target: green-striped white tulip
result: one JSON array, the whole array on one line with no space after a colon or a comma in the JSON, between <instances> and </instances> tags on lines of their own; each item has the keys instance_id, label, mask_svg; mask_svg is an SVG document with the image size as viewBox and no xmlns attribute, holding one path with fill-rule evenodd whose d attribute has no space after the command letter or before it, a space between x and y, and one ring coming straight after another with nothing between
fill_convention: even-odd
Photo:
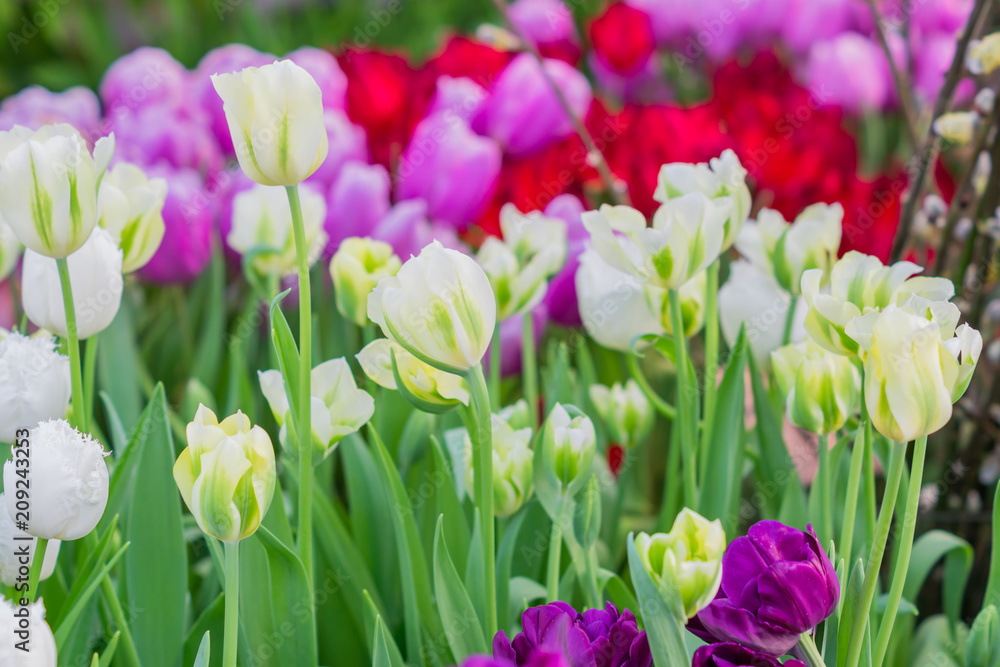
<instances>
[{"instance_id":1,"label":"green-striped white tulip","mask_svg":"<svg viewBox=\"0 0 1000 667\"><path fill-rule=\"evenodd\" d=\"M431 413L442 413L460 405L468 405L471 397L469 386L463 377L440 370L422 361L397 344L386 338L379 338L365 346L356 356L363 370L372 381L388 389L397 390L410 402L421 410Z\"/></svg>"},{"instance_id":2,"label":"green-striped white tulip","mask_svg":"<svg viewBox=\"0 0 1000 667\"><path fill-rule=\"evenodd\" d=\"M497 517L506 517L515 513L531 496L533 488L533 453L530 446L532 435L532 428L514 429L501 415L493 414L491 420L493 459L494 512ZM471 439L466 431L464 438L465 487L471 491L474 487L474 471L471 463L473 459Z\"/></svg>"},{"instance_id":3,"label":"green-striped white tulip","mask_svg":"<svg viewBox=\"0 0 1000 667\"><path fill-rule=\"evenodd\" d=\"M24 247L21 243L0 212L0 281L4 280L14 271L23 252Z\"/></svg>"},{"instance_id":4,"label":"green-striped white tulip","mask_svg":"<svg viewBox=\"0 0 1000 667\"><path fill-rule=\"evenodd\" d=\"M591 385L589 389L590 398L608 431L609 437L616 443L628 448L642 441L651 431L654 421L652 404L633 379L628 379L625 384L615 383L610 387L599 384Z\"/></svg>"},{"instance_id":5,"label":"green-striped white tulip","mask_svg":"<svg viewBox=\"0 0 1000 667\"><path fill-rule=\"evenodd\" d=\"M161 213L167 193L166 181L162 178L148 178L140 167L126 163L119 163L108 171L102 185L98 201L100 226L106 229L119 244L124 254L123 273L131 273L148 263L160 245L165 232L165 224Z\"/></svg>"},{"instance_id":6,"label":"green-striped white tulip","mask_svg":"<svg viewBox=\"0 0 1000 667\"><path fill-rule=\"evenodd\" d=\"M581 488L589 478L596 449L596 433L592 421L586 416L579 414L573 416L558 402L553 408L546 421L542 438L542 458L544 469L542 473L547 479L549 485L564 495L572 495Z\"/></svg>"},{"instance_id":7,"label":"green-striped white tulip","mask_svg":"<svg viewBox=\"0 0 1000 667\"><path fill-rule=\"evenodd\" d=\"M367 307L368 296L382 278L396 275L402 264L389 244L369 238L351 237L342 241L332 258L329 269L333 282L338 311L346 318L359 326L368 324Z\"/></svg>"},{"instance_id":8,"label":"green-striped white tulip","mask_svg":"<svg viewBox=\"0 0 1000 667\"><path fill-rule=\"evenodd\" d=\"M786 411L789 419L793 424L816 434L827 434L839 430L859 406L861 379L860 371L851 358L831 352L810 340L801 343L785 346L772 353L772 364L781 392L786 395Z\"/></svg>"}]
</instances>

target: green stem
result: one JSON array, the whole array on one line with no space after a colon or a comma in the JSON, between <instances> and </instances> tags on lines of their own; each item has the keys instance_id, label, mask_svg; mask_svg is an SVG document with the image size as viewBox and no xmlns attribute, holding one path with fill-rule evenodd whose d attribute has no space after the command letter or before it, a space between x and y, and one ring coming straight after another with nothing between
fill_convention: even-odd
<instances>
[{"instance_id":1,"label":"green stem","mask_svg":"<svg viewBox=\"0 0 1000 667\"><path fill-rule=\"evenodd\" d=\"M820 491L820 508L822 525L820 532L822 547L826 550L833 538L833 518L831 485L832 481L832 475L830 459L830 439L835 439L835 433L831 433L827 438L820 436L818 443L818 452L819 466L817 474L821 480Z\"/></svg>"},{"instance_id":2,"label":"green stem","mask_svg":"<svg viewBox=\"0 0 1000 667\"><path fill-rule=\"evenodd\" d=\"M918 512L927 441L927 436L923 435L915 441L912 468L902 522L902 533L899 539L899 550L890 587L886 609L882 617L875 645L873 665L881 665L885 656L901 599L910 561Z\"/></svg>"},{"instance_id":3,"label":"green stem","mask_svg":"<svg viewBox=\"0 0 1000 667\"><path fill-rule=\"evenodd\" d=\"M564 513L565 501L560 500L552 524L549 543L546 573L546 584L547 596L546 601L550 603L558 600L560 575L560 569L562 550L562 530L565 519Z\"/></svg>"},{"instance_id":4,"label":"green stem","mask_svg":"<svg viewBox=\"0 0 1000 667\"><path fill-rule=\"evenodd\" d=\"M817 647L813 638L809 633L803 633L800 637L799 646L803 651L810 667L826 667L822 655Z\"/></svg>"},{"instance_id":5,"label":"green stem","mask_svg":"<svg viewBox=\"0 0 1000 667\"><path fill-rule=\"evenodd\" d=\"M673 421L676 416L676 411L675 407L662 398L652 387L639 366L638 356L630 353L626 355L626 361L632 377L657 411L667 419Z\"/></svg>"},{"instance_id":6,"label":"green stem","mask_svg":"<svg viewBox=\"0 0 1000 667\"><path fill-rule=\"evenodd\" d=\"M866 563L865 577L855 614L851 632L846 664L855 665L859 664L865 630L865 626L868 622L878 582L880 570L891 525L895 502L899 489L905 461L906 446L902 444L894 444L891 449L890 461L885 492L881 505L869 557Z\"/></svg>"},{"instance_id":7,"label":"green stem","mask_svg":"<svg viewBox=\"0 0 1000 667\"><path fill-rule=\"evenodd\" d=\"M792 295L790 299L788 313L787 311L783 334L783 345L790 344L791 340L796 310L797 308L798 296Z\"/></svg>"},{"instance_id":8,"label":"green stem","mask_svg":"<svg viewBox=\"0 0 1000 667\"><path fill-rule=\"evenodd\" d=\"M96 366L99 334L95 334L87 342L85 351L83 371L83 379L86 420L87 424L93 423L93 416L96 399L94 387L95 387Z\"/></svg>"},{"instance_id":9,"label":"green stem","mask_svg":"<svg viewBox=\"0 0 1000 667\"><path fill-rule=\"evenodd\" d=\"M865 454L865 427L863 422L858 428L852 450L843 520L839 536L839 556L844 558L849 566L853 563L852 554L855 523L861 479L862 467ZM841 590L845 590L847 571L846 567L841 582Z\"/></svg>"},{"instance_id":10,"label":"green stem","mask_svg":"<svg viewBox=\"0 0 1000 667\"><path fill-rule=\"evenodd\" d=\"M236 667L237 663L239 622L239 586L240 566L239 559L239 542L225 543L225 616L223 658L223 667Z\"/></svg>"},{"instance_id":11,"label":"green stem","mask_svg":"<svg viewBox=\"0 0 1000 667\"><path fill-rule=\"evenodd\" d=\"M992 539L991 554L986 593L983 606L1000 605L1000 540ZM994 493L994 500L992 522L992 535L1000 534L1000 483Z\"/></svg>"},{"instance_id":12,"label":"green stem","mask_svg":"<svg viewBox=\"0 0 1000 667\"><path fill-rule=\"evenodd\" d=\"M300 477L298 503L298 548L308 581L312 583L313 573L312 550L312 491L313 471L312 467L311 386L312 319L308 248L305 237L304 225L297 186L287 186L286 191L291 211L298 267L300 360L299 381L299 414L298 421Z\"/></svg>"},{"instance_id":13,"label":"green stem","mask_svg":"<svg viewBox=\"0 0 1000 667\"><path fill-rule=\"evenodd\" d=\"M47 548L48 539L37 538L34 553L29 568L27 596L32 603L37 598L38 588L40 584L40 575Z\"/></svg>"},{"instance_id":14,"label":"green stem","mask_svg":"<svg viewBox=\"0 0 1000 667\"><path fill-rule=\"evenodd\" d=\"M704 400L703 415L704 425L702 429L700 447L703 455L707 452L713 431L717 388L716 377L718 367L719 337L717 299L719 280L720 260L716 260L707 268L707 279L704 327L705 337ZM703 466L707 460L706 455Z\"/></svg>"},{"instance_id":15,"label":"green stem","mask_svg":"<svg viewBox=\"0 0 1000 667\"><path fill-rule=\"evenodd\" d=\"M536 352L534 342L533 314L529 311L523 314L522 343L522 376L524 397L527 403L533 431L538 429L538 378ZM499 341L499 336L493 340Z\"/></svg>"},{"instance_id":16,"label":"green stem","mask_svg":"<svg viewBox=\"0 0 1000 667\"><path fill-rule=\"evenodd\" d=\"M875 448L875 437L870 418L864 423L865 433L865 453L863 465L863 482L865 486L865 496L869 500L864 509L866 536L873 536L875 532L876 520L876 510L875 505L876 491L874 463L876 457Z\"/></svg>"},{"instance_id":17,"label":"green stem","mask_svg":"<svg viewBox=\"0 0 1000 667\"><path fill-rule=\"evenodd\" d=\"M492 407L493 410L499 411L501 407L501 372L502 356L501 323L499 317L495 324L493 336L491 343L490 350L489 381L488 389Z\"/></svg>"},{"instance_id":18,"label":"green stem","mask_svg":"<svg viewBox=\"0 0 1000 667\"><path fill-rule=\"evenodd\" d=\"M71 371L73 417L74 425L82 432L86 434L87 428L79 344L75 308L67 258L56 259L60 280L64 306L67 332L67 346L69 354Z\"/></svg>"},{"instance_id":19,"label":"green stem","mask_svg":"<svg viewBox=\"0 0 1000 667\"><path fill-rule=\"evenodd\" d=\"M678 384L678 401L679 420L676 426L680 429L680 443L683 456L682 468L684 488L684 501L686 506L695 508L697 496L697 452L696 447L697 419L695 397L697 389L688 371L688 360L679 293L677 289L670 289L668 296L670 306L673 337L675 348L675 361Z\"/></svg>"},{"instance_id":20,"label":"green stem","mask_svg":"<svg viewBox=\"0 0 1000 667\"><path fill-rule=\"evenodd\" d=\"M493 477L493 453L491 423L492 416L488 391L481 365L477 364L466 376L470 386L475 412L476 430L473 438L474 450L473 460L474 468L475 504L481 518L481 532L486 600L485 620L487 631L487 636L492 637L497 631L495 544L494 498Z\"/></svg>"}]
</instances>

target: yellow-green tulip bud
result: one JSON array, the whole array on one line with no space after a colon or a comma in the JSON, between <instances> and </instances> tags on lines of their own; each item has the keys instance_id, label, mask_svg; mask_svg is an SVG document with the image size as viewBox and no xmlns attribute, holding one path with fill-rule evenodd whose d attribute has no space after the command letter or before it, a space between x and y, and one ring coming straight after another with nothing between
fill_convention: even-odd
<instances>
[{"instance_id":1,"label":"yellow-green tulip bud","mask_svg":"<svg viewBox=\"0 0 1000 667\"><path fill-rule=\"evenodd\" d=\"M491 420L493 459L494 513L497 517L506 517L515 513L530 498L533 487L533 453L530 447L532 428L513 429L502 416L494 414ZM467 432L464 439L466 469L465 474L465 487L470 490L474 489L474 471L471 464L473 457L471 440Z\"/></svg>"},{"instance_id":2,"label":"yellow-green tulip bud","mask_svg":"<svg viewBox=\"0 0 1000 667\"><path fill-rule=\"evenodd\" d=\"M544 472L553 486L561 493L572 495L589 477L596 449L596 434L592 421L584 415L571 416L563 406L557 403L546 420L544 434L542 440Z\"/></svg>"},{"instance_id":3,"label":"yellow-green tulip bud","mask_svg":"<svg viewBox=\"0 0 1000 667\"><path fill-rule=\"evenodd\" d=\"M590 385L589 395L605 426L612 441L628 448L642 441L651 431L654 421L654 413L651 403L634 380L630 379L623 385L617 382L610 388L600 384Z\"/></svg>"},{"instance_id":4,"label":"yellow-green tulip bud","mask_svg":"<svg viewBox=\"0 0 1000 667\"><path fill-rule=\"evenodd\" d=\"M388 339L380 338L367 345L356 356L363 370L371 380L383 387L399 391L407 400L425 412L442 413L460 405L468 405L471 397L469 386L463 377L440 370L422 361Z\"/></svg>"},{"instance_id":5,"label":"yellow-green tulip bud","mask_svg":"<svg viewBox=\"0 0 1000 667\"><path fill-rule=\"evenodd\" d=\"M790 421L795 425L814 433L823 435L834 432L841 428L858 407L861 381L860 372L851 358L831 352L811 341L786 346L772 352L772 364L781 392L786 395L786 410Z\"/></svg>"},{"instance_id":6,"label":"yellow-green tulip bud","mask_svg":"<svg viewBox=\"0 0 1000 667\"><path fill-rule=\"evenodd\" d=\"M360 326L368 324L367 307L368 296L381 279L396 275L402 264L389 244L369 238L351 237L342 241L332 259L329 267L335 291L337 307L342 316Z\"/></svg>"},{"instance_id":7,"label":"yellow-green tulip bud","mask_svg":"<svg viewBox=\"0 0 1000 667\"><path fill-rule=\"evenodd\" d=\"M192 422L187 425L187 448L182 451L174 466L174 478L185 502L203 532L224 542L234 543L253 535L258 528L270 505L276 487L276 472L273 446L266 432L260 426L252 426L247 416L239 412L219 422L214 412L201 404Z\"/></svg>"},{"instance_id":8,"label":"yellow-green tulip bud","mask_svg":"<svg viewBox=\"0 0 1000 667\"><path fill-rule=\"evenodd\" d=\"M119 163L108 171L103 181L98 201L100 226L106 229L118 243L124 253L123 273L131 273L148 263L158 248L164 236L165 228L162 211L167 192L166 181L162 178L149 179L140 167L126 163Z\"/></svg>"},{"instance_id":9,"label":"yellow-green tulip bud","mask_svg":"<svg viewBox=\"0 0 1000 667\"><path fill-rule=\"evenodd\" d=\"M636 551L644 567L660 590L664 592L679 591L680 601L673 595L664 595L667 600L673 599L678 608L671 608L679 622L685 623L713 601L721 585L722 577L722 558L726 548L726 537L720 520L710 521L686 507L678 515L669 533L638 534L634 541Z\"/></svg>"}]
</instances>

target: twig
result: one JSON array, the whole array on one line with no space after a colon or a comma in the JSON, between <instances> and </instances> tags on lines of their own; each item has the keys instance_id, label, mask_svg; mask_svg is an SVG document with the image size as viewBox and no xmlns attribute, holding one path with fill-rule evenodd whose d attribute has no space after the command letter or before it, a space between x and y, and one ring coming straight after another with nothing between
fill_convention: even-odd
<instances>
[{"instance_id":1,"label":"twig","mask_svg":"<svg viewBox=\"0 0 1000 667\"><path fill-rule=\"evenodd\" d=\"M917 173L909 189L890 255L890 262L898 261L902 254L912 227L917 207L920 200L929 167L934 160L938 150L938 140L933 131L933 121L942 115L948 107L963 72L966 53L982 17L991 5L991 0L977 0L968 21L957 44L955 54L937 97L921 149L915 156L920 158Z\"/></svg>"},{"instance_id":2,"label":"twig","mask_svg":"<svg viewBox=\"0 0 1000 667\"><path fill-rule=\"evenodd\" d=\"M880 43L885 53L900 101L907 137L911 145L915 150L920 144L917 133L917 119L916 106L912 96L912 89L907 73L897 66L883 28L883 20L877 7L875 0L868 0L869 5L875 25L876 32Z\"/></svg>"},{"instance_id":3,"label":"twig","mask_svg":"<svg viewBox=\"0 0 1000 667\"><path fill-rule=\"evenodd\" d=\"M621 205L629 203L626 184L615 177L606 160L583 121L574 112L563 92L544 66L544 60L536 45L510 18L506 0L492 0L510 30L519 40L525 49L535 57L548 84L555 94L561 107L567 115L588 152L588 161L592 162L614 202Z\"/></svg>"}]
</instances>

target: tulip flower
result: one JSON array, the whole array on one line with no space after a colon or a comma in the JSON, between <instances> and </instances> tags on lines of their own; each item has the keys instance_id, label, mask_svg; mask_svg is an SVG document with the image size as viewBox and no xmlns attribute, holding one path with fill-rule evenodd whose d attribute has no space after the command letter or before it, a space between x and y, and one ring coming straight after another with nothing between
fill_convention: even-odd
<instances>
[{"instance_id":1,"label":"tulip flower","mask_svg":"<svg viewBox=\"0 0 1000 667\"><path fill-rule=\"evenodd\" d=\"M805 342L785 346L772 353L772 364L781 393L786 396L786 411L790 421L797 426L817 434L824 435L838 431L858 407L861 381L861 375L853 360L848 357L831 352L810 340Z\"/></svg>"},{"instance_id":2,"label":"tulip flower","mask_svg":"<svg viewBox=\"0 0 1000 667\"><path fill-rule=\"evenodd\" d=\"M123 273L130 273L144 266L154 255L164 235L165 227L162 211L167 191L166 181L161 178L148 178L141 168L131 164L121 162L107 172L98 200L99 225L109 231L119 244L124 254Z\"/></svg>"},{"instance_id":3,"label":"tulip flower","mask_svg":"<svg viewBox=\"0 0 1000 667\"><path fill-rule=\"evenodd\" d=\"M768 209L761 210L756 221L745 226L736 240L736 246L740 253L758 267L767 268L785 291L797 296L801 290L801 277L806 270L819 269L827 276L840 248L844 210L840 203L829 205L820 203L807 207L790 225L779 212Z\"/></svg>"},{"instance_id":4,"label":"tulip flower","mask_svg":"<svg viewBox=\"0 0 1000 667\"><path fill-rule=\"evenodd\" d=\"M17 579L25 573L36 553L37 538L17 528L14 522L6 511L0 511L0 580L5 586L14 587L17 583ZM39 581L43 581L51 577L54 572L57 563L61 541L52 539L47 545L40 570ZM28 550L28 557L27 562L22 560L23 548ZM0 493L0 507L6 507L6 502L3 498L4 494Z\"/></svg>"},{"instance_id":5,"label":"tulip flower","mask_svg":"<svg viewBox=\"0 0 1000 667\"><path fill-rule=\"evenodd\" d=\"M890 305L880 312L872 312L849 323L845 332L859 343L864 363L864 392L867 409L876 428L886 437L899 442L906 442L936 432L951 420L952 404L964 395L983 348L982 335L966 323L958 327L959 309L949 302L932 302L912 296L903 306Z\"/></svg>"},{"instance_id":6,"label":"tulip flower","mask_svg":"<svg viewBox=\"0 0 1000 667\"><path fill-rule=\"evenodd\" d=\"M562 405L557 403L553 408L546 421L541 443L543 467L542 472L556 490L565 495L571 495L583 485L589 477L596 449L596 434L592 421L586 416L579 414L572 417Z\"/></svg>"},{"instance_id":7,"label":"tulip flower","mask_svg":"<svg viewBox=\"0 0 1000 667\"><path fill-rule=\"evenodd\" d=\"M383 166L352 161L344 165L328 194L324 226L328 239L324 257L330 257L343 240L350 237L364 237L372 235L374 229L390 210L390 194L391 186L389 174Z\"/></svg>"},{"instance_id":8,"label":"tulip flower","mask_svg":"<svg viewBox=\"0 0 1000 667\"><path fill-rule=\"evenodd\" d=\"M101 228L96 228L82 247L67 258L79 340L84 340L102 331L110 325L119 310L124 286L122 271L124 254L109 232ZM56 260L29 250L25 251L22 267L22 306L29 320L40 328L46 329L64 337L68 336L62 290Z\"/></svg>"},{"instance_id":9,"label":"tulip flower","mask_svg":"<svg viewBox=\"0 0 1000 667\"><path fill-rule=\"evenodd\" d=\"M989 75L1000 66L1000 32L994 32L981 39L970 42L966 58L966 63L970 72L977 75Z\"/></svg>"},{"instance_id":10,"label":"tulip flower","mask_svg":"<svg viewBox=\"0 0 1000 667\"><path fill-rule=\"evenodd\" d=\"M718 158L714 158L707 164L672 163L661 166L653 198L662 204L693 192L699 192L714 200L728 201L730 205L729 215L725 222L725 232L721 250L726 250L733 245L744 223L749 216L752 200L746 181L747 172L733 151L727 148Z\"/></svg>"},{"instance_id":11,"label":"tulip flower","mask_svg":"<svg viewBox=\"0 0 1000 667\"><path fill-rule=\"evenodd\" d=\"M966 145L972 142L980 121L980 115L974 111L956 111L939 116L933 123L933 129L936 134L953 144Z\"/></svg>"},{"instance_id":12,"label":"tulip flower","mask_svg":"<svg viewBox=\"0 0 1000 667\"><path fill-rule=\"evenodd\" d=\"M312 369L311 376L311 402L312 440L315 451L319 453L319 458L313 457L314 465L331 453L340 440L361 428L371 417L374 411L374 401L369 393L357 387L350 367L344 357L324 362ZM287 422L291 413L284 384L280 370L258 371L261 388L281 429L278 440L287 447Z\"/></svg>"},{"instance_id":13,"label":"tulip flower","mask_svg":"<svg viewBox=\"0 0 1000 667\"><path fill-rule=\"evenodd\" d=\"M35 131L45 125L64 123L74 126L84 137L95 136L101 120L100 103L96 94L87 86L74 86L59 92L53 92L39 85L31 85L14 94L6 97L0 104L0 130L9 130L19 125Z\"/></svg>"},{"instance_id":14,"label":"tulip flower","mask_svg":"<svg viewBox=\"0 0 1000 667\"><path fill-rule=\"evenodd\" d=\"M238 194L233 200L233 225L226 240L231 248L243 255L260 249L251 259L254 269L262 275L279 278L294 274L297 270L297 259L291 211L285 193L282 189L258 185ZM326 211L326 206L322 196L307 186L299 188L304 229L310 266L319 258L325 245L327 237L322 225Z\"/></svg>"},{"instance_id":15,"label":"tulip flower","mask_svg":"<svg viewBox=\"0 0 1000 667\"><path fill-rule=\"evenodd\" d=\"M252 426L248 418L240 411L219 422L214 412L200 404L193 421L187 425L187 448L182 451L173 468L174 478L186 504L204 533L221 541L232 544L251 536L256 532L271 503L276 485L276 473L273 446L266 432L260 426Z\"/></svg>"},{"instance_id":16,"label":"tulip flower","mask_svg":"<svg viewBox=\"0 0 1000 667\"><path fill-rule=\"evenodd\" d=\"M457 251L445 248L436 240L403 264L396 276L382 279L368 297L368 317L379 325L386 336L421 360L447 372L462 374L479 364L487 349L496 323L496 300L486 274L473 259Z\"/></svg>"},{"instance_id":17,"label":"tulip flower","mask_svg":"<svg viewBox=\"0 0 1000 667\"><path fill-rule=\"evenodd\" d=\"M541 253L533 258L532 262L522 267L513 249L503 241L494 237L488 237L481 246L476 258L489 279L493 291L497 296L498 317L503 320L531 310L540 303L546 294L548 269L554 262L555 252L551 251Z\"/></svg>"},{"instance_id":18,"label":"tulip flower","mask_svg":"<svg viewBox=\"0 0 1000 667\"><path fill-rule=\"evenodd\" d=\"M459 405L469 405L471 398L469 386L464 378L438 369L422 361L388 339L380 338L368 344L356 356L363 370L371 380L385 388L399 391L409 401L423 411L433 413L445 412Z\"/></svg>"},{"instance_id":19,"label":"tulip flower","mask_svg":"<svg viewBox=\"0 0 1000 667\"><path fill-rule=\"evenodd\" d=\"M306 71L288 59L261 67L249 67L236 74L214 74L210 79L222 100L240 168L254 181L263 185L293 186L298 184L318 169L328 154L328 140L323 118L322 94L318 85Z\"/></svg>"},{"instance_id":20,"label":"tulip flower","mask_svg":"<svg viewBox=\"0 0 1000 667\"><path fill-rule=\"evenodd\" d=\"M140 47L114 61L106 70L99 85L100 97L108 115L123 116L142 108L159 105L176 108L182 107L186 102L190 75L185 67L164 49L152 47Z\"/></svg>"},{"instance_id":21,"label":"tulip flower","mask_svg":"<svg viewBox=\"0 0 1000 667\"><path fill-rule=\"evenodd\" d=\"M579 57L580 51L579 36L573 14L568 6L560 0L517 0L509 5L509 19L529 41L535 44L544 56L564 60L570 63L575 63Z\"/></svg>"},{"instance_id":22,"label":"tulip flower","mask_svg":"<svg viewBox=\"0 0 1000 667\"><path fill-rule=\"evenodd\" d=\"M532 428L522 428L515 430L502 416L494 414L491 420L493 455L494 514L498 517L509 517L524 505L530 497L533 489L533 453L530 446L532 435ZM470 490L474 488L472 443L467 431L464 438L465 456L465 487Z\"/></svg>"},{"instance_id":23,"label":"tulip flower","mask_svg":"<svg viewBox=\"0 0 1000 667\"><path fill-rule=\"evenodd\" d=\"M668 289L677 289L715 261L722 249L726 231L725 225L732 215L733 198L728 196L711 199L698 190L669 200L658 208L651 227L647 227L645 218L635 209L625 206L602 205L599 211L590 211L583 214L584 223L590 233L593 246L608 263L649 283Z\"/></svg>"},{"instance_id":24,"label":"tulip flower","mask_svg":"<svg viewBox=\"0 0 1000 667\"><path fill-rule=\"evenodd\" d=\"M842 108L849 113L861 115L882 110L894 95L893 83L889 61L879 43L868 35L849 30L829 40L817 43L810 49L804 69L804 82L810 90L823 91L825 104ZM887 31L886 36L888 40L898 37L896 33ZM904 40L900 39L897 45L906 49ZM890 48L895 44L890 40Z\"/></svg>"},{"instance_id":25,"label":"tulip flower","mask_svg":"<svg viewBox=\"0 0 1000 667\"><path fill-rule=\"evenodd\" d=\"M187 283L199 276L211 260L212 240L215 232L213 219L215 211L199 174L191 169L175 169L165 165L158 165L148 169L149 174L164 178L167 183L167 193L162 213L166 231L159 246L148 263L139 270L139 275L146 281L163 284Z\"/></svg>"},{"instance_id":26,"label":"tulip flower","mask_svg":"<svg viewBox=\"0 0 1000 667\"><path fill-rule=\"evenodd\" d=\"M774 521L762 521L752 525L745 537L739 537L730 544L722 559L722 579L720 593L687 627L705 641L732 642L774 656L784 656L798 641L802 633L810 632L833 612L839 600L840 588L836 572L811 527L805 532Z\"/></svg>"},{"instance_id":27,"label":"tulip flower","mask_svg":"<svg viewBox=\"0 0 1000 667\"><path fill-rule=\"evenodd\" d=\"M758 652L736 643L718 643L699 647L694 653L692 667L807 667L806 663L796 659L791 659L783 663L775 657L767 654Z\"/></svg>"},{"instance_id":28,"label":"tulip flower","mask_svg":"<svg viewBox=\"0 0 1000 667\"><path fill-rule=\"evenodd\" d=\"M0 280L4 280L13 273L22 255L24 247L17 238L13 231L0 213Z\"/></svg>"},{"instance_id":29,"label":"tulip flower","mask_svg":"<svg viewBox=\"0 0 1000 667\"><path fill-rule=\"evenodd\" d=\"M322 93L323 108L337 110L343 110L346 106L347 78L341 69L336 58L328 51L314 47L304 46L287 54L285 58L293 62L307 72L316 82Z\"/></svg>"},{"instance_id":30,"label":"tulip flower","mask_svg":"<svg viewBox=\"0 0 1000 667\"><path fill-rule=\"evenodd\" d=\"M320 167L306 180L307 183L315 184L323 191L328 191L338 180L340 175L350 163L367 164L370 158L365 129L353 123L343 111L327 108L324 112L324 124L328 138L329 149L327 157Z\"/></svg>"},{"instance_id":31,"label":"tulip flower","mask_svg":"<svg viewBox=\"0 0 1000 667\"><path fill-rule=\"evenodd\" d=\"M451 115L444 118L459 118L468 124L472 123L483 105L487 96L486 90L472 79L467 77L453 77L446 75L440 75L435 84L435 93L428 105L425 117L430 117L439 113Z\"/></svg>"},{"instance_id":32,"label":"tulip flower","mask_svg":"<svg viewBox=\"0 0 1000 667\"><path fill-rule=\"evenodd\" d=\"M642 564L660 591L666 604L679 622L684 623L708 605L715 597L720 587L723 575L723 554L726 550L726 537L720 520L709 521L690 509L684 508L675 520L670 532L651 535L640 533L635 536L635 548Z\"/></svg>"},{"instance_id":33,"label":"tulip flower","mask_svg":"<svg viewBox=\"0 0 1000 667\"><path fill-rule=\"evenodd\" d=\"M45 619L45 608L42 600L38 600L27 607L17 605L0 596L0 632L7 638L0 643L0 663L7 667L57 667L57 649L54 636ZM17 632L25 632L28 638L26 645L29 650L24 650L17 645L21 639ZM17 617L19 613L27 612L25 617Z\"/></svg>"},{"instance_id":34,"label":"tulip flower","mask_svg":"<svg viewBox=\"0 0 1000 667\"><path fill-rule=\"evenodd\" d=\"M122 116L114 118L110 126L116 138L116 158L146 166L160 165L168 167L193 169L201 174L215 175L222 171L224 166L224 157L211 132L200 116L193 116L173 107L162 105L144 106Z\"/></svg>"},{"instance_id":35,"label":"tulip flower","mask_svg":"<svg viewBox=\"0 0 1000 667\"><path fill-rule=\"evenodd\" d=\"M27 337L19 333L14 332L0 338L0 442L13 443L18 429L32 428L40 422L62 417L66 412L71 393L71 382L69 362L67 357L56 352L54 340L48 336Z\"/></svg>"},{"instance_id":36,"label":"tulip flower","mask_svg":"<svg viewBox=\"0 0 1000 667\"><path fill-rule=\"evenodd\" d=\"M650 432L654 423L653 407L634 379L629 379L625 384L615 383L610 388L599 384L591 385L589 389L590 398L608 431L608 435L613 442L629 448L641 442Z\"/></svg>"},{"instance_id":37,"label":"tulip flower","mask_svg":"<svg viewBox=\"0 0 1000 667\"><path fill-rule=\"evenodd\" d=\"M97 140L93 157L85 141L75 129L65 124L46 126L34 133L20 126L0 135L0 212L21 242L36 253L53 258L64 258L79 249L87 240L97 221L97 191L114 149L114 135Z\"/></svg>"},{"instance_id":38,"label":"tulip flower","mask_svg":"<svg viewBox=\"0 0 1000 667\"><path fill-rule=\"evenodd\" d=\"M234 149L233 141L223 103L216 91L210 77L215 74L236 72L250 66L259 67L274 62L275 56L261 52L243 44L234 43L218 47L205 54L199 62L190 80L189 94L201 112L208 117L211 130L221 150L232 157Z\"/></svg>"},{"instance_id":39,"label":"tulip flower","mask_svg":"<svg viewBox=\"0 0 1000 667\"><path fill-rule=\"evenodd\" d=\"M5 463L3 471L4 488L10 490L17 488L15 480L20 479L19 470L27 469L31 490L31 506L25 532L42 539L77 540L92 532L102 517L108 501L109 487L108 467L104 460L107 455L99 443L89 435L81 433L62 419L45 421L30 429L28 458L18 457ZM16 493L3 494L7 511L14 522L24 520L23 511L19 514ZM18 464L26 460L29 464Z\"/></svg>"},{"instance_id":40,"label":"tulip flower","mask_svg":"<svg viewBox=\"0 0 1000 667\"><path fill-rule=\"evenodd\" d=\"M420 199L413 199L399 202L390 208L369 235L374 239L389 243L400 258L407 259L418 254L420 250L437 239L444 247L462 251L466 246L460 239L455 229L444 223L432 223L427 219L427 203Z\"/></svg>"},{"instance_id":41,"label":"tulip flower","mask_svg":"<svg viewBox=\"0 0 1000 667\"><path fill-rule=\"evenodd\" d=\"M344 240L333 257L329 267L334 286L338 310L345 318L361 327L368 323L367 310L367 297L381 279L396 275L402 264L389 244L369 238L350 237Z\"/></svg>"}]
</instances>

